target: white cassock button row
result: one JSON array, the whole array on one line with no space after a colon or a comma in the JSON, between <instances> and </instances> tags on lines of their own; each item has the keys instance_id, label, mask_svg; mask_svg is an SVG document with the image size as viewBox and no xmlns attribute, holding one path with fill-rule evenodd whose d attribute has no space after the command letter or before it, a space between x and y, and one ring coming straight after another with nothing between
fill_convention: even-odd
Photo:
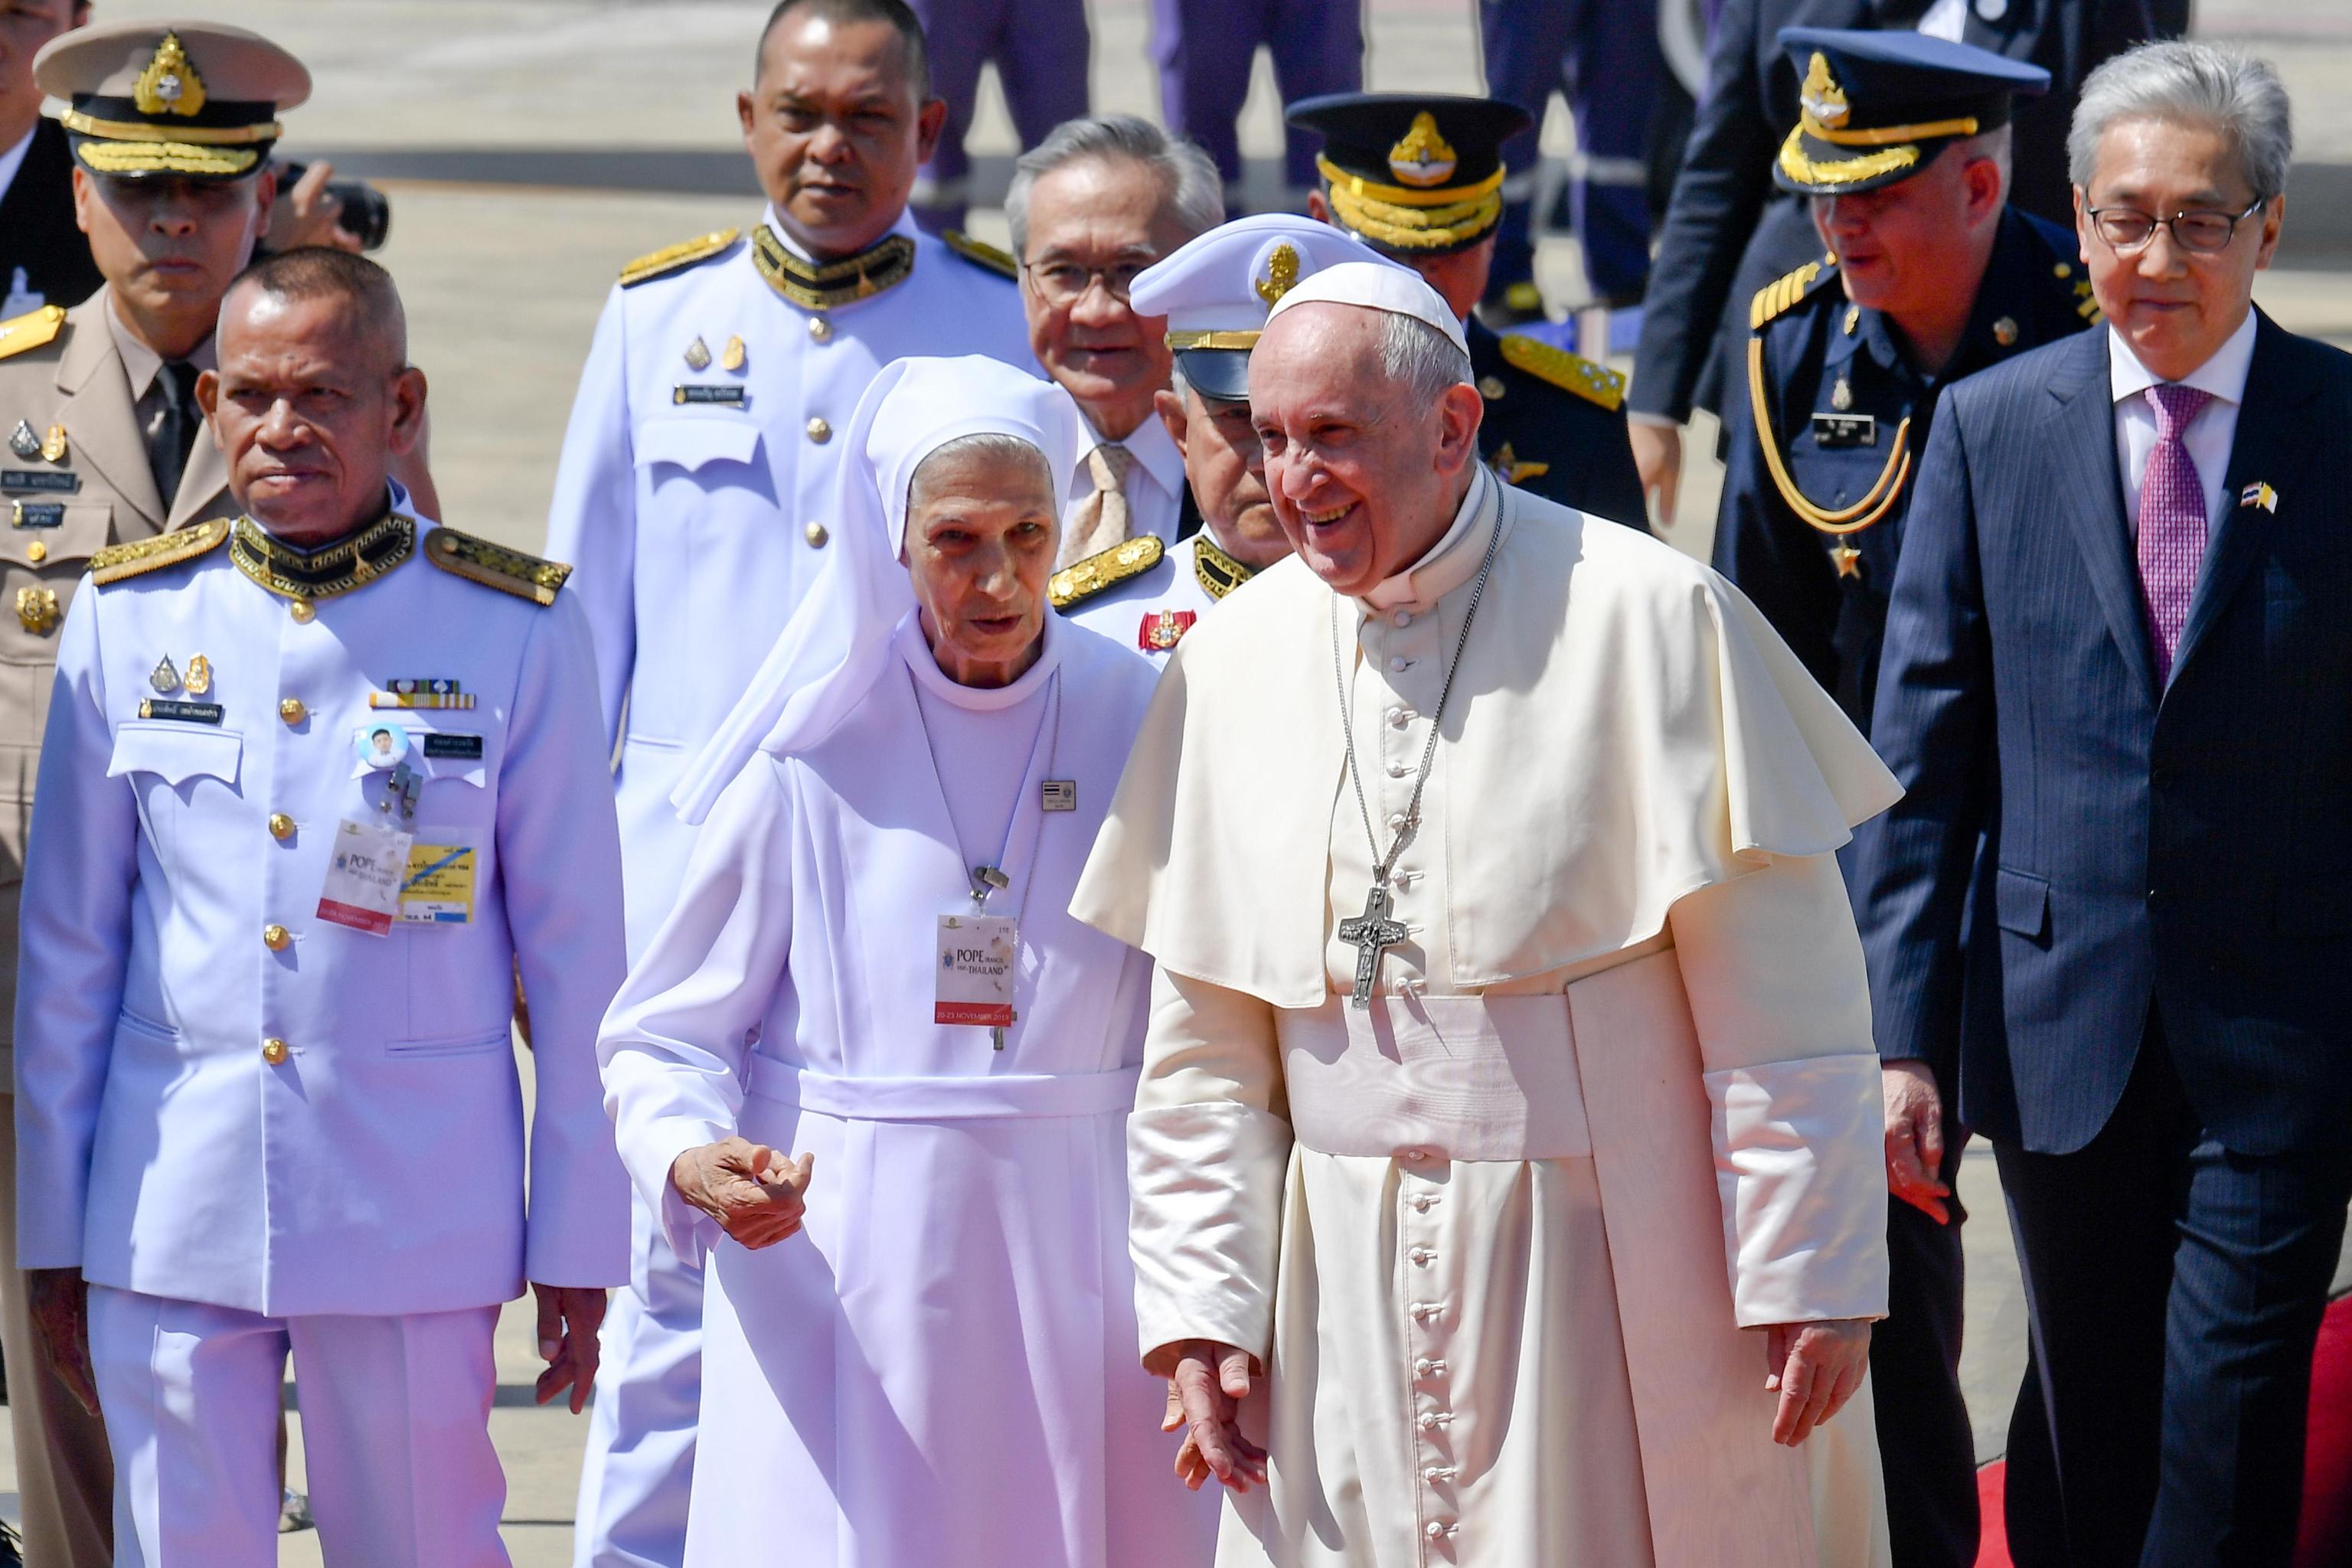
<instances>
[{"instance_id":1,"label":"white cassock button row","mask_svg":"<svg viewBox=\"0 0 2352 1568\"><path fill-rule=\"evenodd\" d=\"M1408 1258L1417 1265L1425 1267L1436 1257L1433 1248L1416 1247L1409 1250L1407 1254Z\"/></svg>"},{"instance_id":2,"label":"white cassock button row","mask_svg":"<svg viewBox=\"0 0 2352 1568\"><path fill-rule=\"evenodd\" d=\"M1405 817L1402 812L1391 814L1389 819L1389 826L1392 832L1401 832L1405 824Z\"/></svg>"},{"instance_id":3,"label":"white cassock button row","mask_svg":"<svg viewBox=\"0 0 2352 1568\"><path fill-rule=\"evenodd\" d=\"M1393 615L1392 621L1394 626L1402 628L1410 626L1413 616L1408 612L1400 610Z\"/></svg>"},{"instance_id":4,"label":"white cassock button row","mask_svg":"<svg viewBox=\"0 0 2352 1568\"><path fill-rule=\"evenodd\" d=\"M1442 1539L1451 1535L1455 1531L1456 1526L1448 1522L1432 1521L1425 1527L1425 1535L1433 1540Z\"/></svg>"},{"instance_id":5,"label":"white cassock button row","mask_svg":"<svg viewBox=\"0 0 2352 1568\"><path fill-rule=\"evenodd\" d=\"M1392 656L1389 661L1389 668L1393 672L1401 672L1406 669L1411 662L1402 656Z\"/></svg>"},{"instance_id":6,"label":"white cassock button row","mask_svg":"<svg viewBox=\"0 0 2352 1568\"><path fill-rule=\"evenodd\" d=\"M1411 1305L1409 1311L1416 1321L1425 1322L1430 1319L1438 1315L1443 1311L1443 1304L1435 1302L1417 1302Z\"/></svg>"},{"instance_id":7,"label":"white cassock button row","mask_svg":"<svg viewBox=\"0 0 2352 1568\"><path fill-rule=\"evenodd\" d=\"M1388 716L1392 726L1401 729L1408 727L1417 717L1415 710L1403 707L1397 707L1391 710Z\"/></svg>"}]
</instances>

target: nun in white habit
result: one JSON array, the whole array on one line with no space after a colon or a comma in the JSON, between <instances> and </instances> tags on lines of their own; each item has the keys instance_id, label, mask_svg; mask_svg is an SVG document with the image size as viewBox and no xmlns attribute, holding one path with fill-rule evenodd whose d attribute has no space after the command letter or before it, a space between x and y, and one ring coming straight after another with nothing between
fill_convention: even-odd
<instances>
[{"instance_id":1,"label":"nun in white habit","mask_svg":"<svg viewBox=\"0 0 2352 1568\"><path fill-rule=\"evenodd\" d=\"M682 814L705 822L676 906L612 1005L598 1046L623 1156L683 1259L709 1261L703 1399L686 1563L770 1562L829 1568L1187 1568L1211 1560L1215 1505L1175 1484L1160 1432L1164 1389L1137 1368L1123 1132L1139 1072L1150 966L1144 956L1071 919L1066 907L1143 714L1156 671L1131 651L1052 614L1047 600L1061 494L1081 451L1077 411L1060 389L984 358L897 361L870 384L848 429L835 556L737 712L678 789Z\"/></svg>"}]
</instances>

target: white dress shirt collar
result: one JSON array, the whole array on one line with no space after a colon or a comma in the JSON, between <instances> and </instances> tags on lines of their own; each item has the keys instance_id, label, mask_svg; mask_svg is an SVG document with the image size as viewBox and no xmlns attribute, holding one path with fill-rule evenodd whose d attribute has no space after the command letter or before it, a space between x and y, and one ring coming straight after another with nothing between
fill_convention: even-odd
<instances>
[{"instance_id":1,"label":"white dress shirt collar","mask_svg":"<svg viewBox=\"0 0 2352 1568\"><path fill-rule=\"evenodd\" d=\"M144 398L152 386L163 357L134 335L113 305L110 287L102 314L121 360L134 405ZM216 336L208 335L184 359L198 371L217 370Z\"/></svg>"},{"instance_id":2,"label":"white dress shirt collar","mask_svg":"<svg viewBox=\"0 0 2352 1568\"><path fill-rule=\"evenodd\" d=\"M2213 397L2232 404L2242 404L2257 332L2256 314L2250 306L2239 328L2201 364L2179 384L2209 392ZM2107 330L2112 395L2117 404L2162 383L2138 358L2118 331L2110 323Z\"/></svg>"},{"instance_id":3,"label":"white dress shirt collar","mask_svg":"<svg viewBox=\"0 0 2352 1568\"><path fill-rule=\"evenodd\" d=\"M1116 443L1130 452L1137 466L1167 495L1180 498L1186 481L1182 456L1156 412L1147 413L1142 422ZM1107 440L1082 408L1081 416L1090 439L1087 450L1090 452ZM1083 493L1092 493L1092 479L1085 477L1082 463Z\"/></svg>"}]
</instances>

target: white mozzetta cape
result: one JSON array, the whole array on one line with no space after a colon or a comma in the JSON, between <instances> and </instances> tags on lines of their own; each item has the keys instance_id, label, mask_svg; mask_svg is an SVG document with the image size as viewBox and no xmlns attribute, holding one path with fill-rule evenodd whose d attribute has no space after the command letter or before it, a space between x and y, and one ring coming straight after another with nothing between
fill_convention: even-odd
<instances>
[{"instance_id":1,"label":"white mozzetta cape","mask_svg":"<svg viewBox=\"0 0 2352 1568\"><path fill-rule=\"evenodd\" d=\"M1269 1382L1244 1411L1272 1450L1272 1486L1229 1502L1219 1563L1349 1568L1420 1564L1788 1568L1884 1561L1866 1393L1800 1454L1771 1446L1759 1325L1884 1314L1884 1205L1877 1083L1860 950L1832 853L1898 792L1870 750L1743 597L1711 572L1647 538L1482 480L1448 542L1372 605L1340 600L1296 561L1262 574L1193 629L1169 663L1072 910L1161 964L1129 1150L1140 1343L1147 1355L1193 1335L1243 1345L1265 1360ZM1461 668L1396 905L1410 935L1383 959L1373 1011L1346 1008L1354 951L1331 940L1370 879L1332 682L1335 607L1370 808L1385 844L1406 798L1485 542L1505 531Z\"/></svg>"}]
</instances>

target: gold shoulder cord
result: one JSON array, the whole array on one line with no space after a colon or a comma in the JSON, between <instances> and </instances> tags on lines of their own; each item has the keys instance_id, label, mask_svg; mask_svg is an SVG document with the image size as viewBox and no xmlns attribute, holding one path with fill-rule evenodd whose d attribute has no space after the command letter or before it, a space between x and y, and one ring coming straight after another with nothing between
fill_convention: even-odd
<instances>
[{"instance_id":1,"label":"gold shoulder cord","mask_svg":"<svg viewBox=\"0 0 2352 1568\"><path fill-rule=\"evenodd\" d=\"M1759 440L1769 474L1783 500L1801 519L1818 531L1833 536L1858 532L1880 521L1899 497L1911 468L1906 437L1911 420L1907 415L1898 425L1887 461L1872 489L1850 507L1833 511L1813 503L1799 490L1784 465L1768 406L1763 365L1763 339L1760 335L1751 336L1748 359L1749 389Z\"/></svg>"}]
</instances>

